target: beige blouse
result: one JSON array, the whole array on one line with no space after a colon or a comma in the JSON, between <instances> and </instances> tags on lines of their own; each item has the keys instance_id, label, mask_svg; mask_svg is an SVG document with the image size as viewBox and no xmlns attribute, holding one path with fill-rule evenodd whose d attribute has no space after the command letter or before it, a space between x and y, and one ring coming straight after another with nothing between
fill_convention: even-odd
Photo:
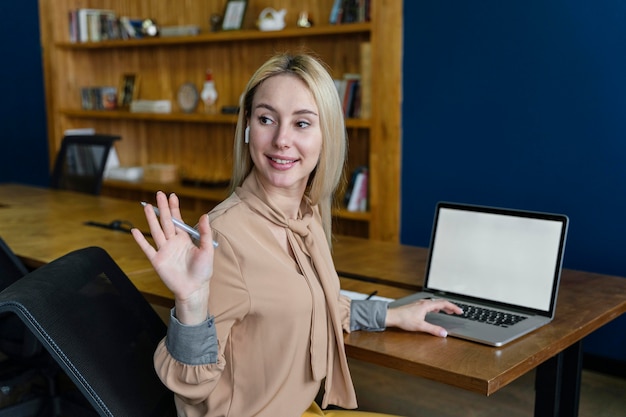
<instances>
[{"instance_id":1,"label":"beige blouse","mask_svg":"<svg viewBox=\"0 0 626 417\"><path fill-rule=\"evenodd\" d=\"M322 380L326 377L324 406L329 402L347 408L356 408L356 401L343 346L342 330L349 331L350 301L339 294L339 283L317 209L304 202L301 211L302 219L295 222L288 220L271 204L253 173L236 192L211 212L211 225L219 245L215 252L214 271L210 286L209 307L212 318L198 327L176 326L160 344L155 353L155 367L163 382L174 392L179 415L190 416L282 417L299 416L307 409L318 393ZM285 227L295 259L283 250L271 229L277 225ZM206 336L207 332L217 334L217 348L209 346L216 341Z\"/></svg>"}]
</instances>

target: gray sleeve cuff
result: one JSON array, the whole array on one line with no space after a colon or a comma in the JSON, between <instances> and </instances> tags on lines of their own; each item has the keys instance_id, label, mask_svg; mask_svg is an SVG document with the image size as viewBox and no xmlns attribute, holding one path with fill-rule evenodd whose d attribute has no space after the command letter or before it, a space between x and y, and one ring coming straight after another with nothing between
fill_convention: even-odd
<instances>
[{"instance_id":1,"label":"gray sleeve cuff","mask_svg":"<svg viewBox=\"0 0 626 417\"><path fill-rule=\"evenodd\" d=\"M205 321L197 325L191 326L185 325L179 322L174 313L174 307L170 312L170 320L167 332L166 345L168 350L172 357L178 361L188 365L200 365L217 363L218 359L218 341L213 316L208 317Z\"/></svg>"},{"instance_id":2,"label":"gray sleeve cuff","mask_svg":"<svg viewBox=\"0 0 626 417\"><path fill-rule=\"evenodd\" d=\"M388 302L379 300L352 300L350 309L350 330L353 331L361 330L374 331L381 331L385 330L385 324L387 312Z\"/></svg>"}]
</instances>

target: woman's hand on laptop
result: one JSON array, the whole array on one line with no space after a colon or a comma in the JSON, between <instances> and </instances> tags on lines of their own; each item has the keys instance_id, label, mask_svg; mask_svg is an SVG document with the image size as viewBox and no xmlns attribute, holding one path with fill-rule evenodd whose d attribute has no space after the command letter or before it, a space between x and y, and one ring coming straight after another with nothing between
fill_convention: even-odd
<instances>
[{"instance_id":1,"label":"woman's hand on laptop","mask_svg":"<svg viewBox=\"0 0 626 417\"><path fill-rule=\"evenodd\" d=\"M386 327L395 327L409 331L419 331L442 337L446 337L447 333L446 329L429 323L424 320L427 313L442 311L449 314L462 314L462 309L450 302L443 299L422 299L410 304L388 309L387 313L386 322Z\"/></svg>"}]
</instances>

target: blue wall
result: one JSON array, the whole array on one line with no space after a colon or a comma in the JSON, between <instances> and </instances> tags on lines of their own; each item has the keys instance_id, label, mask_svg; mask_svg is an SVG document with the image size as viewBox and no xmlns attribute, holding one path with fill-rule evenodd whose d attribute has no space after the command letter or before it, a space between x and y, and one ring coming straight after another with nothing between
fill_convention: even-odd
<instances>
[{"instance_id":1,"label":"blue wall","mask_svg":"<svg viewBox=\"0 0 626 417\"><path fill-rule=\"evenodd\" d=\"M568 213L571 221L564 265L569 268L626 276L626 98L626 6L622 0L530 0L490 1L431 0L427 1L405 1L402 209L402 243L424 246L428 243L435 203L444 200ZM622 317L584 340L586 353L626 361L626 317Z\"/></svg>"},{"instance_id":2,"label":"blue wall","mask_svg":"<svg viewBox=\"0 0 626 417\"><path fill-rule=\"evenodd\" d=\"M3 86L3 98L0 102L0 147L0 182L18 182L44 186L49 184L49 171L42 61L39 31L38 9L37 0L24 0L20 1L0 1L0 15L3 19L0 29L0 54L2 61L0 68L0 81Z\"/></svg>"}]
</instances>

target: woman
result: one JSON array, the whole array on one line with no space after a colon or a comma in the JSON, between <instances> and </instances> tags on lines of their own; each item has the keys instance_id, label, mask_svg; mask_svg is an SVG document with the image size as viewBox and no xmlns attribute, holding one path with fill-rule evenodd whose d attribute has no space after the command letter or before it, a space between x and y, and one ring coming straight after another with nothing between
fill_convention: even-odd
<instances>
[{"instance_id":1,"label":"woman","mask_svg":"<svg viewBox=\"0 0 626 417\"><path fill-rule=\"evenodd\" d=\"M156 249L135 229L133 236L175 298L168 333L155 352L155 367L162 380L174 393L180 416L279 416L324 415L313 402L324 380L323 408L332 403L344 408L356 408L357 404L345 356L342 333L361 329L380 330L392 326L445 336L445 330L424 322L426 312L443 310L450 313L459 313L461 309L445 301L421 303L388 310L385 301L352 301L340 295L339 283L330 252L332 197L341 177L346 150L345 128L341 106L332 78L320 62L308 55L283 55L272 57L253 75L245 89L236 131L231 195L207 215L201 217L197 226L201 237L196 246L186 233L174 228L170 218L181 218L178 197L157 193L156 200L161 213L160 222L149 205L145 210Z\"/></svg>"}]
</instances>

